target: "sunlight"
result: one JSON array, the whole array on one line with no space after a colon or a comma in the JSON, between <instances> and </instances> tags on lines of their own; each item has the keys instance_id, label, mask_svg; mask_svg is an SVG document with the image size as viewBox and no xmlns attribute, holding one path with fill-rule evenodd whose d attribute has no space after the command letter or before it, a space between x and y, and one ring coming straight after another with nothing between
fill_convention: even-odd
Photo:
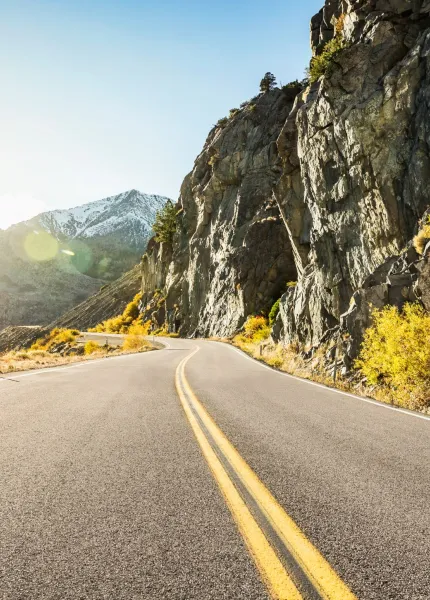
<instances>
[{"instance_id":1,"label":"sunlight","mask_svg":"<svg viewBox=\"0 0 430 600\"><path fill-rule=\"evenodd\" d=\"M41 262L51 260L58 254L58 243L56 239L46 232L41 231L39 232L31 232L26 238L24 242L24 248L27 255L31 260Z\"/></svg>"},{"instance_id":2,"label":"sunlight","mask_svg":"<svg viewBox=\"0 0 430 600\"><path fill-rule=\"evenodd\" d=\"M33 196L25 194L4 194L0 196L0 229L5 229L14 224L31 218L48 209L47 205L41 201L37 200Z\"/></svg>"}]
</instances>

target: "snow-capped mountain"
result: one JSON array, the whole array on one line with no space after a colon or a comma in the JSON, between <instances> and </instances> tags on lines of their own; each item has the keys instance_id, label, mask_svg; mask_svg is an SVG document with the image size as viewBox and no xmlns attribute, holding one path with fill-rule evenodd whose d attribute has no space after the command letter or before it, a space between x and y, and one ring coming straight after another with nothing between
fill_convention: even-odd
<instances>
[{"instance_id":1,"label":"snow-capped mountain","mask_svg":"<svg viewBox=\"0 0 430 600\"><path fill-rule=\"evenodd\" d=\"M29 220L14 225L5 230L0 230L0 330L9 325L37 325L49 323L93 294L108 282L116 280L138 264L152 234L152 226L157 210L163 207L168 199L164 197L144 194L135 189L124 193L67 210L55 210L43 213ZM58 239L58 244L48 245L55 251L43 259L39 253L48 236L40 236L43 231ZM37 246L39 237L41 246Z\"/></svg>"},{"instance_id":2,"label":"snow-capped mountain","mask_svg":"<svg viewBox=\"0 0 430 600\"><path fill-rule=\"evenodd\" d=\"M26 222L27 225L33 228L46 230L60 240L68 240L78 238L91 238L112 235L116 237L120 234L125 246L143 250L152 234L152 226L157 211L164 206L168 198L156 195L148 195L135 190L131 190L120 194L66 210L55 210L43 213Z\"/></svg>"}]
</instances>

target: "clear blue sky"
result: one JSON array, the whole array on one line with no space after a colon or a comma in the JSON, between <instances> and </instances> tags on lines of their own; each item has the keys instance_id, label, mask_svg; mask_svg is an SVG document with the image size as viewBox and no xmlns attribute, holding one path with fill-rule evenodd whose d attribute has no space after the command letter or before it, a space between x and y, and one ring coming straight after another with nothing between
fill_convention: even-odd
<instances>
[{"instance_id":1,"label":"clear blue sky","mask_svg":"<svg viewBox=\"0 0 430 600\"><path fill-rule=\"evenodd\" d=\"M309 20L322 4L322 0L291 1L221 0L0 0L0 55L1 65L0 124L0 227L46 208L70 207L132 188L177 198L182 179L190 171L211 126L229 110L257 93L259 81L266 71L272 71L282 83L302 77L309 58Z\"/></svg>"}]
</instances>

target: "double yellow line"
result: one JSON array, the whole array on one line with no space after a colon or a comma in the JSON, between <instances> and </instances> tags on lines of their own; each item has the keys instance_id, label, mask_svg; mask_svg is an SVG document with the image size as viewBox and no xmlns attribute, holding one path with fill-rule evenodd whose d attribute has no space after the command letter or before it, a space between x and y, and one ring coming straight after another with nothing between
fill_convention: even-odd
<instances>
[{"instance_id":1,"label":"double yellow line","mask_svg":"<svg viewBox=\"0 0 430 600\"><path fill-rule=\"evenodd\" d=\"M294 522L287 514L215 423L191 389L185 375L185 365L200 348L196 347L192 353L183 359L177 368L175 380L177 392L188 420L207 462L272 598L276 600L303 600L318 598L322 600L357 600L342 580Z\"/></svg>"}]
</instances>

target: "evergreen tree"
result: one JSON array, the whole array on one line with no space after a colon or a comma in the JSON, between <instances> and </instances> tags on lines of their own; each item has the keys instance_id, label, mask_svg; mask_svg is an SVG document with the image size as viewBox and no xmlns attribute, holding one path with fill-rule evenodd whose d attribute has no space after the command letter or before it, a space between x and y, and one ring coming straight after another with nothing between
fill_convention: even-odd
<instances>
[{"instance_id":1,"label":"evergreen tree","mask_svg":"<svg viewBox=\"0 0 430 600\"><path fill-rule=\"evenodd\" d=\"M264 93L269 91L273 89L276 85L276 78L272 73L268 72L264 75L264 76L260 83L260 91Z\"/></svg>"},{"instance_id":2,"label":"evergreen tree","mask_svg":"<svg viewBox=\"0 0 430 600\"><path fill-rule=\"evenodd\" d=\"M152 228L156 236L156 242L165 242L170 243L173 241L173 237L176 230L176 216L177 212L173 203L169 200L162 209L158 210L156 214L155 221Z\"/></svg>"}]
</instances>

